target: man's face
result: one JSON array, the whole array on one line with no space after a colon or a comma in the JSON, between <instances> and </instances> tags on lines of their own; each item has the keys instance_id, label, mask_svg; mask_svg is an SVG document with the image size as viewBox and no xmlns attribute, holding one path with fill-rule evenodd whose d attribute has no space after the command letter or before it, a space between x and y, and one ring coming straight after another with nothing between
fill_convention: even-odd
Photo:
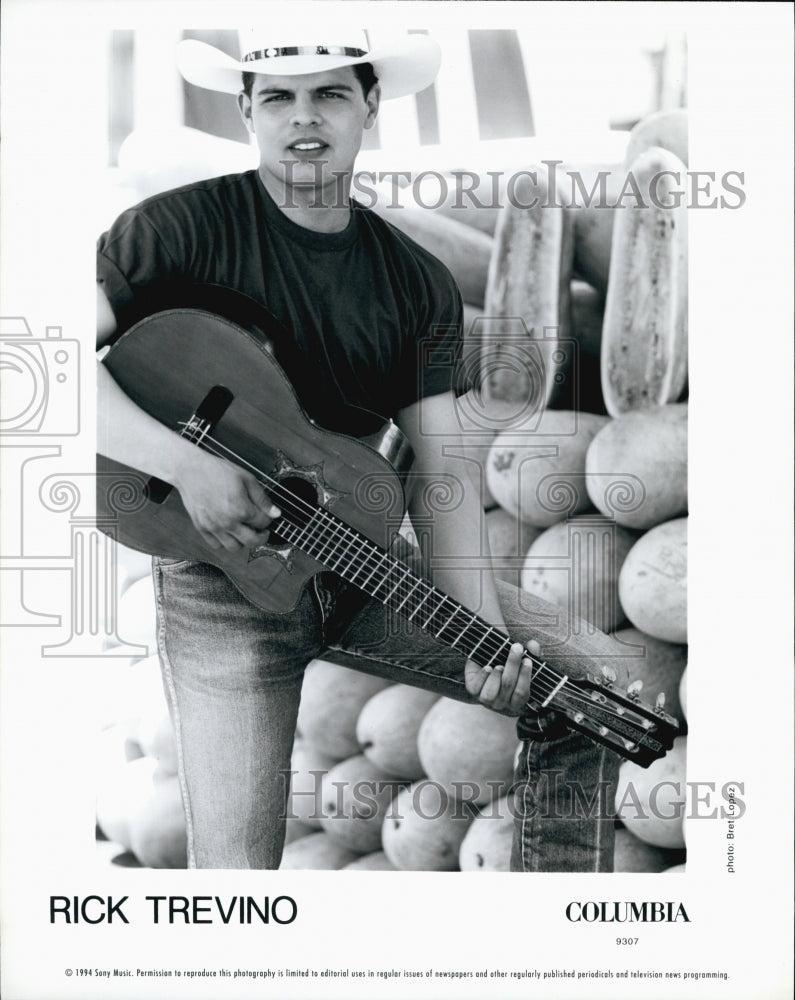
<instances>
[{"instance_id":1,"label":"man's face","mask_svg":"<svg viewBox=\"0 0 795 1000\"><path fill-rule=\"evenodd\" d=\"M372 126L378 110L379 90L375 85L366 99L352 68L348 66L313 74L294 76L255 75L250 99L243 92L239 96L239 107L245 122L256 138L260 152L260 174L267 189L277 202L292 190L312 194L315 200L324 192L322 204L329 206L335 193L341 190L347 192L354 161L361 144L363 129Z\"/></svg>"}]
</instances>

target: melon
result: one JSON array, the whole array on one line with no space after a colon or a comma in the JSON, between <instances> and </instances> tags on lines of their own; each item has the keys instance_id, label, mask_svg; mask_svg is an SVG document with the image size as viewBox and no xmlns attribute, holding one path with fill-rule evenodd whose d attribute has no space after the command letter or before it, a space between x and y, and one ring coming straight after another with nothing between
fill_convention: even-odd
<instances>
[{"instance_id":1,"label":"melon","mask_svg":"<svg viewBox=\"0 0 795 1000\"><path fill-rule=\"evenodd\" d=\"M689 160L688 111L682 108L655 111L642 118L631 130L624 158L625 166L630 167L640 154L653 147L660 147L673 153L686 166ZM683 174L681 182L684 186L686 181Z\"/></svg>"},{"instance_id":2,"label":"melon","mask_svg":"<svg viewBox=\"0 0 795 1000\"><path fill-rule=\"evenodd\" d=\"M332 767L322 781L322 815L321 826L331 839L354 851L361 853L370 853L380 848L383 820L400 786L396 778L377 766L361 753L339 763Z\"/></svg>"},{"instance_id":3,"label":"melon","mask_svg":"<svg viewBox=\"0 0 795 1000\"><path fill-rule=\"evenodd\" d=\"M372 871L397 871L396 867L391 863L383 851L376 851L356 859L348 864L344 866L345 870Z\"/></svg>"},{"instance_id":4,"label":"melon","mask_svg":"<svg viewBox=\"0 0 795 1000\"><path fill-rule=\"evenodd\" d=\"M415 779L425 776L417 749L417 738L421 722L429 709L438 698L438 694L402 684L396 684L379 692L366 702L357 721L356 736L364 754L372 763L395 777L407 779Z\"/></svg>"},{"instance_id":5,"label":"melon","mask_svg":"<svg viewBox=\"0 0 795 1000\"><path fill-rule=\"evenodd\" d=\"M426 780L401 790L396 797L384 822L382 832L383 850L388 859L397 869L416 871L453 871L458 869L458 857L462 841L474 816L471 808L450 798L438 783Z\"/></svg>"},{"instance_id":6,"label":"melon","mask_svg":"<svg viewBox=\"0 0 795 1000\"><path fill-rule=\"evenodd\" d=\"M486 512L486 526L494 576L516 587L520 586L520 576L525 554L534 540L541 533L542 529L520 520L504 509L498 507Z\"/></svg>"},{"instance_id":7,"label":"melon","mask_svg":"<svg viewBox=\"0 0 795 1000\"><path fill-rule=\"evenodd\" d=\"M600 349L603 316L604 312L604 293L586 282L576 279L571 284L572 324L572 335L577 342L581 351L587 355L598 357Z\"/></svg>"},{"instance_id":8,"label":"melon","mask_svg":"<svg viewBox=\"0 0 795 1000\"><path fill-rule=\"evenodd\" d=\"M441 183L431 171L428 180L403 189L403 202L407 200L407 192L411 192L412 201L429 206L439 206L428 208L456 221L470 226L493 238L499 219L500 211L505 199L503 175L496 176L474 171L460 170L442 176ZM426 182L429 190L425 190Z\"/></svg>"},{"instance_id":9,"label":"melon","mask_svg":"<svg viewBox=\"0 0 795 1000\"><path fill-rule=\"evenodd\" d=\"M287 818L285 822L285 838L284 842L285 846L301 838L308 836L317 831L314 827L300 820L292 818Z\"/></svg>"},{"instance_id":10,"label":"melon","mask_svg":"<svg viewBox=\"0 0 795 1000\"><path fill-rule=\"evenodd\" d=\"M681 680L686 668L688 651L686 646L656 639L630 627L616 631L613 635L625 648L622 658L622 676L625 671L630 681L641 680L643 684L641 696L644 701L653 705L659 693L664 695L664 709L667 714L677 719L681 724L685 724L685 716L680 697Z\"/></svg>"},{"instance_id":11,"label":"melon","mask_svg":"<svg viewBox=\"0 0 795 1000\"><path fill-rule=\"evenodd\" d=\"M130 200L122 207L127 207L150 196L187 184L229 173L240 172L256 167L257 161L256 151L247 143L212 135L199 129L184 126L176 127L151 127L137 127L126 137L119 150L119 166L129 188Z\"/></svg>"},{"instance_id":12,"label":"melon","mask_svg":"<svg viewBox=\"0 0 795 1000\"><path fill-rule=\"evenodd\" d=\"M615 831L614 872L653 873L663 871L670 863L670 855L664 851L640 839L624 827Z\"/></svg>"},{"instance_id":13,"label":"melon","mask_svg":"<svg viewBox=\"0 0 795 1000\"><path fill-rule=\"evenodd\" d=\"M134 815L141 810L153 792L153 775L157 765L153 758L141 757L132 761L118 760L114 766L108 766L98 778L96 812L97 824L106 838L131 850L131 825Z\"/></svg>"},{"instance_id":14,"label":"melon","mask_svg":"<svg viewBox=\"0 0 795 1000\"><path fill-rule=\"evenodd\" d=\"M581 178L585 191L574 185L574 203L569 210L573 218L574 232L574 253L573 270L576 275L603 294L607 290L611 255L613 232L616 217L621 210L616 207L626 176L626 169L616 164L581 164L567 168L571 174L577 173Z\"/></svg>"},{"instance_id":15,"label":"melon","mask_svg":"<svg viewBox=\"0 0 795 1000\"><path fill-rule=\"evenodd\" d=\"M359 746L356 736L356 722L363 705L376 693L389 685L388 681L316 658L307 666L303 682L298 717L298 727L303 737L323 753L337 760L342 760L359 752Z\"/></svg>"},{"instance_id":16,"label":"melon","mask_svg":"<svg viewBox=\"0 0 795 1000\"><path fill-rule=\"evenodd\" d=\"M678 188L672 176L684 173L684 165L675 155L657 146L641 154L632 164L631 176L637 180L637 196L629 198L618 214L613 233L609 276L605 304L600 361L602 391L608 413L613 416L629 411L656 407L679 399L687 381L688 264L687 207L684 200L677 204Z\"/></svg>"},{"instance_id":17,"label":"melon","mask_svg":"<svg viewBox=\"0 0 795 1000\"><path fill-rule=\"evenodd\" d=\"M185 817L178 778L174 775L163 780L154 782L151 793L130 818L130 848L141 864L146 867L153 868L181 869L187 867L187 837Z\"/></svg>"},{"instance_id":18,"label":"melon","mask_svg":"<svg viewBox=\"0 0 795 1000\"><path fill-rule=\"evenodd\" d=\"M463 300L476 306L483 306L486 292L487 279L494 241L491 237L463 223L417 206L409 204L391 207L389 202L381 201L375 205L373 210L440 260L449 269L461 292Z\"/></svg>"},{"instance_id":19,"label":"melon","mask_svg":"<svg viewBox=\"0 0 795 1000\"><path fill-rule=\"evenodd\" d=\"M96 754L97 770L100 775L117 770L122 765L144 756L144 752L137 740L131 735L129 727L123 724L114 724L103 729L97 735Z\"/></svg>"},{"instance_id":20,"label":"melon","mask_svg":"<svg viewBox=\"0 0 795 1000\"><path fill-rule=\"evenodd\" d=\"M676 737L671 750L663 757L653 762L647 769L626 760L620 767L616 795L616 815L630 832L648 844L665 849L681 849L685 847L683 823L687 795L686 774L686 759L687 737Z\"/></svg>"},{"instance_id":21,"label":"melon","mask_svg":"<svg viewBox=\"0 0 795 1000\"><path fill-rule=\"evenodd\" d=\"M673 643L684 644L687 640L687 518L679 518L659 524L641 536L632 547L621 569L619 580L619 593L621 604L631 623L647 635Z\"/></svg>"},{"instance_id":22,"label":"melon","mask_svg":"<svg viewBox=\"0 0 795 1000\"><path fill-rule=\"evenodd\" d=\"M624 621L624 612L619 597L618 581L622 566L635 541L635 536L623 528L601 517L581 516L565 522L556 524L546 530L532 543L526 557L521 576L522 590L565 610L569 615L582 619L603 632L611 632Z\"/></svg>"},{"instance_id":23,"label":"melon","mask_svg":"<svg viewBox=\"0 0 795 1000\"><path fill-rule=\"evenodd\" d=\"M459 854L459 866L461 871L506 872L510 870L511 855L514 829L514 820L510 796L504 796L494 802L474 818L462 842Z\"/></svg>"},{"instance_id":24,"label":"melon","mask_svg":"<svg viewBox=\"0 0 795 1000\"><path fill-rule=\"evenodd\" d=\"M124 660L109 660L108 665L99 679L100 688L98 693L102 722L126 724L132 732L142 715L153 710L152 706L164 706L165 696L159 658L156 653L144 658Z\"/></svg>"},{"instance_id":25,"label":"melon","mask_svg":"<svg viewBox=\"0 0 795 1000\"><path fill-rule=\"evenodd\" d=\"M146 704L133 729L133 734L144 754L153 758L160 764L161 768L172 774L177 774L177 750L174 726L167 705L165 696L161 689L159 698L153 689L151 701Z\"/></svg>"},{"instance_id":26,"label":"melon","mask_svg":"<svg viewBox=\"0 0 795 1000\"><path fill-rule=\"evenodd\" d=\"M644 530L683 514L687 509L687 404L682 403L625 413L610 421L597 432L587 450L585 465L587 492L594 505L604 514L615 519L617 523L636 530Z\"/></svg>"},{"instance_id":27,"label":"melon","mask_svg":"<svg viewBox=\"0 0 795 1000\"><path fill-rule=\"evenodd\" d=\"M450 796L476 803L484 803L505 793L513 777L513 759L517 742L516 719L490 710L481 705L440 698L429 710L420 727L417 742L419 757L427 776L444 787Z\"/></svg>"},{"instance_id":28,"label":"melon","mask_svg":"<svg viewBox=\"0 0 795 1000\"><path fill-rule=\"evenodd\" d=\"M285 846L279 870L339 870L354 860L358 856L355 852L334 841L324 831L318 831L293 841Z\"/></svg>"},{"instance_id":29,"label":"melon","mask_svg":"<svg viewBox=\"0 0 795 1000\"><path fill-rule=\"evenodd\" d=\"M532 400L539 409L548 404L564 380L563 374L570 357L566 349L570 334L570 289L574 249L573 218L565 206L567 196L562 184L551 181L544 170L536 170L536 181L525 173L520 175L512 193L499 217L489 269L484 311L489 321L489 336L483 346L482 355L484 389L489 398L516 401Z\"/></svg>"},{"instance_id":30,"label":"melon","mask_svg":"<svg viewBox=\"0 0 795 1000\"><path fill-rule=\"evenodd\" d=\"M301 736L295 740L292 753L290 795L287 815L304 823L311 829L320 829L322 814L322 780L336 762L335 758L324 753Z\"/></svg>"},{"instance_id":31,"label":"melon","mask_svg":"<svg viewBox=\"0 0 795 1000\"><path fill-rule=\"evenodd\" d=\"M455 458L460 458L467 462L466 470L471 480L480 485L483 508L493 507L496 502L488 487L486 471L490 448L497 434L510 427L517 426L521 428L523 419L529 416L537 422L537 416L526 403L521 403L489 399L481 390L472 389L456 398L457 432L442 444L446 453ZM467 371L476 380L479 367L479 356L483 338L482 331L477 325L469 331L471 346Z\"/></svg>"},{"instance_id":32,"label":"melon","mask_svg":"<svg viewBox=\"0 0 795 1000\"><path fill-rule=\"evenodd\" d=\"M136 868L142 867L131 851L122 847L117 843L98 839L95 844L96 857L103 866L113 870L119 867Z\"/></svg>"},{"instance_id":33,"label":"melon","mask_svg":"<svg viewBox=\"0 0 795 1000\"><path fill-rule=\"evenodd\" d=\"M594 436L610 421L606 416L562 410L548 410L544 414L536 430L522 435L511 429L497 435L489 452L487 468L487 481L489 489L499 505L518 518L538 527L546 527L589 508L591 504L585 485L586 454Z\"/></svg>"}]
</instances>

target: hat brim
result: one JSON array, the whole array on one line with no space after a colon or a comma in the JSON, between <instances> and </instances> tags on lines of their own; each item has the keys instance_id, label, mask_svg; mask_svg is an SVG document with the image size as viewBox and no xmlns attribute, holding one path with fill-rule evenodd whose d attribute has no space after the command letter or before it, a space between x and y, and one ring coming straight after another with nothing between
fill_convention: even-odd
<instances>
[{"instance_id":1,"label":"hat brim","mask_svg":"<svg viewBox=\"0 0 795 1000\"><path fill-rule=\"evenodd\" d=\"M379 81L382 99L387 100L416 93L428 87L436 77L441 61L441 54L438 44L427 35L415 34L401 37L389 45L375 49L361 57L326 55L304 55L284 56L243 62L235 59L209 44L195 40L184 40L178 44L177 63L180 72L187 81L204 88L236 95L242 88L242 72L276 75L303 75L366 63L372 64Z\"/></svg>"}]
</instances>

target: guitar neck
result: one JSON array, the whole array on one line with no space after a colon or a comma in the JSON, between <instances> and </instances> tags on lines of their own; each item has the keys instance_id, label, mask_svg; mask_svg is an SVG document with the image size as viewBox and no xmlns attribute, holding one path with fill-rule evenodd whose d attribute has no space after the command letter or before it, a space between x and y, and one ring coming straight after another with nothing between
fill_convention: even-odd
<instances>
[{"instance_id":1,"label":"guitar neck","mask_svg":"<svg viewBox=\"0 0 795 1000\"><path fill-rule=\"evenodd\" d=\"M352 584L483 667L505 663L511 644L510 638L406 566L354 528L321 507L295 507L294 498L279 485L270 491L275 501L287 512L271 525L276 534ZM549 707L564 715L566 727L576 730L645 767L671 747L677 724L659 709L649 710L634 696L623 695L613 689L611 678L569 678L525 650L525 655L533 662L531 692L527 707L534 713L542 713ZM525 735L533 739L540 738L549 724L555 730L559 723L546 723L536 715L536 723L526 722Z\"/></svg>"},{"instance_id":2,"label":"guitar neck","mask_svg":"<svg viewBox=\"0 0 795 1000\"><path fill-rule=\"evenodd\" d=\"M299 548L361 590L482 666L494 666L505 661L512 642L503 633L472 612L350 526L322 508L316 508L311 517L302 523L290 517L282 517L272 526L280 537ZM279 503L279 489L270 491ZM539 669L544 665L533 659Z\"/></svg>"}]
</instances>

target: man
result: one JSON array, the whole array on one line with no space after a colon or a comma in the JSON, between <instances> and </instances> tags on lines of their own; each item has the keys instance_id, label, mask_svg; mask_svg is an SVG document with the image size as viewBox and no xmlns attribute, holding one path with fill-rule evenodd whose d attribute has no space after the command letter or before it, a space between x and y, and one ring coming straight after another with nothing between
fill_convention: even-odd
<instances>
[{"instance_id":1,"label":"man","mask_svg":"<svg viewBox=\"0 0 795 1000\"><path fill-rule=\"evenodd\" d=\"M422 482L440 479L461 484L460 502L453 511L435 510L432 531L433 581L438 587L536 651L526 609L486 573L446 568L472 555L471 539L485 537L479 493L441 447L458 429L451 366L423 366L421 344L428 339L454 355L462 323L461 297L449 273L436 259L348 196L362 135L376 120L380 100L418 91L431 83L440 64L437 44L421 34L369 53L365 33L278 38L268 29L248 35L239 62L198 41L181 43L180 70L191 83L238 94L238 109L261 150L258 170L188 186L149 200L122 215L99 242L99 345L106 344L168 289L187 283L220 285L244 293L269 308L290 332L291 343L275 347L307 412L325 426L344 427L357 406L395 419L416 452L413 474ZM155 559L159 646L165 685L175 726L191 867L278 868L284 836L285 789L304 667L316 655L481 702L492 710L520 715L530 694L531 664L518 641L504 662L482 667L401 625L388 629L381 605L368 604L353 617L342 615L349 596L328 573L314 579L293 611L279 616L253 607L220 571L203 562ZM261 544L279 510L251 473L189 443L137 408L100 366L100 452L175 485L196 529L211 549L232 551ZM550 821L537 803L544 761L587 789L615 781L616 758L577 737L525 745L520 766L514 866L526 870L605 870L611 865L612 827L609 820Z\"/></svg>"}]
</instances>

